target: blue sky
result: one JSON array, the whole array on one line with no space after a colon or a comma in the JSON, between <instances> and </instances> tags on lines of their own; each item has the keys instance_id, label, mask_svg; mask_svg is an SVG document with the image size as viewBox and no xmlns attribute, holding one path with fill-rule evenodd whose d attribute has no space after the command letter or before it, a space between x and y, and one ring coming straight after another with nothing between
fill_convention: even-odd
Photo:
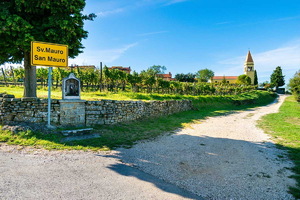
<instances>
[{"instance_id":1,"label":"blue sky","mask_svg":"<svg viewBox=\"0 0 300 200\"><path fill-rule=\"evenodd\" d=\"M166 66L167 72L171 72L174 76L178 73L194 73L201 69L207 68L213 70L216 75L223 75L230 76L243 74L243 65L249 48L255 63L255 68L258 73L259 83L268 80L276 66L281 66L287 82L300 67L300 0L186 0L87 0L85 13L95 13L98 17L93 21L85 22L85 29L89 32L89 36L83 43L85 47L84 52L74 59L69 60L69 64L88 65L98 65L101 60L106 66L129 66L134 70L138 72L153 65L161 65Z\"/></svg>"}]
</instances>

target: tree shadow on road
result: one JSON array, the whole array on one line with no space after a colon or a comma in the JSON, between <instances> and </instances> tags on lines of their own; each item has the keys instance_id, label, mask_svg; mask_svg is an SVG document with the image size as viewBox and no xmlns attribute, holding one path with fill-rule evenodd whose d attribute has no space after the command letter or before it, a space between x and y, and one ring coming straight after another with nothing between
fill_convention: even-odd
<instances>
[{"instance_id":1,"label":"tree shadow on road","mask_svg":"<svg viewBox=\"0 0 300 200\"><path fill-rule=\"evenodd\" d=\"M169 193L175 194L181 197L183 197L189 199L194 199L203 200L203 198L186 190L167 182L152 175L144 172L136 168L134 168L125 164L124 164L118 163L120 164L114 164L109 166L108 168L113 171L123 176L128 176L137 178L140 180L151 183L161 190L166 192Z\"/></svg>"},{"instance_id":2,"label":"tree shadow on road","mask_svg":"<svg viewBox=\"0 0 300 200\"><path fill-rule=\"evenodd\" d=\"M138 144L130 149L117 149L117 153L113 155L107 155L104 157L112 157L121 160L122 163L107 167L123 176L132 176L144 181L151 182L161 189L168 192L173 193L189 198L190 197L182 193L164 186L164 184L156 183L155 179L148 178L144 178L144 173L150 174L178 187L186 190L194 194L208 198L220 199L227 198L238 198L251 199L256 197L266 199L286 199L286 195L281 191L288 191L288 185L295 186L295 181L288 177L294 174L289 170L294 166L288 158L287 152L279 149L271 142L252 142L222 138L216 138L204 136L194 136L183 134L175 134ZM141 171L129 171L130 166Z\"/></svg>"}]
</instances>

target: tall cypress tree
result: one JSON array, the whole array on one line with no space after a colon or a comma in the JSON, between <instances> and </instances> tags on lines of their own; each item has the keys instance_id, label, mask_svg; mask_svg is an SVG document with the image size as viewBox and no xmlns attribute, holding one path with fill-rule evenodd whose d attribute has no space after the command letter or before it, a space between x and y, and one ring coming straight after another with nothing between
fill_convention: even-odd
<instances>
[{"instance_id":1,"label":"tall cypress tree","mask_svg":"<svg viewBox=\"0 0 300 200\"><path fill-rule=\"evenodd\" d=\"M258 85L258 80L257 71L255 69L254 74L254 85Z\"/></svg>"},{"instance_id":2,"label":"tall cypress tree","mask_svg":"<svg viewBox=\"0 0 300 200\"><path fill-rule=\"evenodd\" d=\"M36 97L36 68L30 64L30 55L31 41L39 41L69 45L69 55L72 59L82 52L83 47L81 41L88 37L88 32L83 29L84 20L92 20L97 16L94 14L84 15L82 12L85 6L85 0L53 0L49 1L33 0L4 0L0 2L0 39L0 64L7 62L18 63L24 60L25 76L25 82L24 97Z\"/></svg>"}]
</instances>

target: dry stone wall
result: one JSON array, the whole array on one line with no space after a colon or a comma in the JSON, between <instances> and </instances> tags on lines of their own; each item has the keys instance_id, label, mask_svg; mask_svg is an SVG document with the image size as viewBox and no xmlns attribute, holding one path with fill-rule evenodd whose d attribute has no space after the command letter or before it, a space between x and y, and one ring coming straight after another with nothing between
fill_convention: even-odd
<instances>
[{"instance_id":1,"label":"dry stone wall","mask_svg":"<svg viewBox=\"0 0 300 200\"><path fill-rule=\"evenodd\" d=\"M0 98L0 123L5 124L11 122L23 122L38 123L47 121L47 101L49 101L45 99L29 98ZM51 122L56 124L59 122L60 106L58 100L52 100L51 107Z\"/></svg>"},{"instance_id":2,"label":"dry stone wall","mask_svg":"<svg viewBox=\"0 0 300 200\"><path fill-rule=\"evenodd\" d=\"M188 100L176 101L147 101L149 102L141 101L123 101L105 100L100 101L86 101L86 124L90 125L113 124L126 121L131 121L139 119L163 116L172 114L183 111L192 110L192 102Z\"/></svg>"},{"instance_id":3,"label":"dry stone wall","mask_svg":"<svg viewBox=\"0 0 300 200\"><path fill-rule=\"evenodd\" d=\"M100 101L85 101L83 108L79 109L81 114L84 110L85 115L84 124L80 125L90 126L106 124L113 124L147 118L163 116L183 111L192 110L192 102L188 100L183 100L179 101L175 100L167 101L126 101L104 100ZM7 124L11 122L23 122L36 123L47 122L47 99L27 98L15 98L12 96L0 96L0 124ZM66 106L64 106L60 100L52 100L51 105L51 123L52 123L58 126L70 125L77 126L76 120L74 121L74 116L66 118L64 117L63 113L65 113Z\"/></svg>"}]
</instances>

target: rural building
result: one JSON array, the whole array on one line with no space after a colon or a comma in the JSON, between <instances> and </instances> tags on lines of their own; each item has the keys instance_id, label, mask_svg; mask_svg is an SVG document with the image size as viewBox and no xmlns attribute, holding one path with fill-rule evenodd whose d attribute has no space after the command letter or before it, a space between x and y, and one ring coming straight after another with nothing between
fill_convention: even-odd
<instances>
[{"instance_id":1,"label":"rural building","mask_svg":"<svg viewBox=\"0 0 300 200\"><path fill-rule=\"evenodd\" d=\"M157 74L156 76L159 78L161 78L166 81L172 81L176 79L172 78L172 75L170 71L168 74Z\"/></svg>"},{"instance_id":2,"label":"rural building","mask_svg":"<svg viewBox=\"0 0 300 200\"><path fill-rule=\"evenodd\" d=\"M247 55L246 58L244 65L244 74L248 75L251 79L251 83L253 86L254 82L255 71L254 68L254 63L250 50L249 50ZM228 83L233 84L237 82L238 76L213 76L209 81L209 82L214 83L222 83L224 80L225 78L226 83Z\"/></svg>"},{"instance_id":3,"label":"rural building","mask_svg":"<svg viewBox=\"0 0 300 200\"><path fill-rule=\"evenodd\" d=\"M238 76L214 76L210 82L217 83L222 83L224 80L225 78L226 83L235 84L237 82Z\"/></svg>"},{"instance_id":4,"label":"rural building","mask_svg":"<svg viewBox=\"0 0 300 200\"><path fill-rule=\"evenodd\" d=\"M113 66L109 68L108 69L112 70L110 69L115 69L126 72L126 73L130 74L131 70L131 68L129 67L115 66Z\"/></svg>"},{"instance_id":5,"label":"rural building","mask_svg":"<svg viewBox=\"0 0 300 200\"><path fill-rule=\"evenodd\" d=\"M72 65L70 66L69 67L69 68L73 68L86 69L95 69L97 68L93 65L81 65L83 66L76 65Z\"/></svg>"}]
</instances>

